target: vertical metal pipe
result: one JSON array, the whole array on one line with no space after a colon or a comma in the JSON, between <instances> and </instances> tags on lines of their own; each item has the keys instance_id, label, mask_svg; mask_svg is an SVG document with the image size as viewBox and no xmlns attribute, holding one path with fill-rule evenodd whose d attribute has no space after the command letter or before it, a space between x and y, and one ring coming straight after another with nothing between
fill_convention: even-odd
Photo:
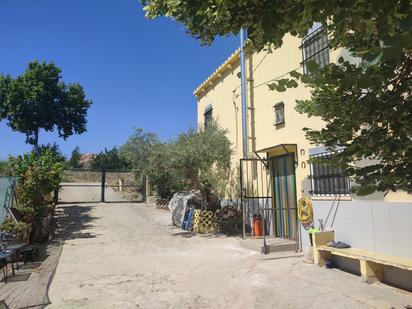
<instances>
[{"instance_id":1,"label":"vertical metal pipe","mask_svg":"<svg viewBox=\"0 0 412 309\"><path fill-rule=\"evenodd\" d=\"M243 159L241 159L240 162L240 197L241 207L242 225L242 237L244 240L245 236L245 213L243 199Z\"/></svg>"},{"instance_id":2,"label":"vertical metal pipe","mask_svg":"<svg viewBox=\"0 0 412 309\"><path fill-rule=\"evenodd\" d=\"M248 147L247 126L247 117L246 94L246 81L245 58L245 53L244 49L245 45L245 41L247 38L246 30L243 28L241 28L240 33L240 56L241 78L241 91L242 113L242 131L243 153L243 158L248 158Z\"/></svg>"},{"instance_id":3,"label":"vertical metal pipe","mask_svg":"<svg viewBox=\"0 0 412 309\"><path fill-rule=\"evenodd\" d=\"M264 209L262 210L263 214L263 219L262 217L263 223L262 222L263 226L263 246L262 250L263 252L261 253L265 254L269 254L268 249L266 241L266 226L265 222L266 214L265 216L265 211Z\"/></svg>"},{"instance_id":4,"label":"vertical metal pipe","mask_svg":"<svg viewBox=\"0 0 412 309\"><path fill-rule=\"evenodd\" d=\"M147 196L147 177L146 175L142 177L143 185L143 191L142 189L143 193L142 191L143 195L142 193L143 197L143 201L146 202Z\"/></svg>"},{"instance_id":5,"label":"vertical metal pipe","mask_svg":"<svg viewBox=\"0 0 412 309\"><path fill-rule=\"evenodd\" d=\"M102 203L105 202L105 191L106 175L106 170L102 170L101 179L101 201Z\"/></svg>"}]
</instances>

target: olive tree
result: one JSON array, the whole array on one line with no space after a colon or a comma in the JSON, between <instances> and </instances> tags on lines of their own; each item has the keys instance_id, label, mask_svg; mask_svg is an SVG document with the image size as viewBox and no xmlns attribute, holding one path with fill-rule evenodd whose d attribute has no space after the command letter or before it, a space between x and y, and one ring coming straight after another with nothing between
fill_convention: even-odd
<instances>
[{"instance_id":1,"label":"olive tree","mask_svg":"<svg viewBox=\"0 0 412 309\"><path fill-rule=\"evenodd\" d=\"M211 122L206 128L201 128L197 131L191 130L180 135L175 142L175 153L173 157L176 170L182 174L186 188L200 190L203 196L204 203L208 203L211 196L216 195L222 197L226 188L229 175L230 175L230 161L232 153L231 144L226 136L227 131L223 129L215 122Z\"/></svg>"},{"instance_id":2,"label":"olive tree","mask_svg":"<svg viewBox=\"0 0 412 309\"><path fill-rule=\"evenodd\" d=\"M205 204L209 202L211 195L223 196L230 173L230 159L232 152L230 142L226 136L227 131L219 127L217 123L212 123L206 128L201 128L197 131L192 129L180 134L177 138L166 142L161 142L155 134L138 129L120 149L120 154L131 162L138 176L147 175L161 197L169 197L176 191L198 190L202 192Z\"/></svg>"}]
</instances>

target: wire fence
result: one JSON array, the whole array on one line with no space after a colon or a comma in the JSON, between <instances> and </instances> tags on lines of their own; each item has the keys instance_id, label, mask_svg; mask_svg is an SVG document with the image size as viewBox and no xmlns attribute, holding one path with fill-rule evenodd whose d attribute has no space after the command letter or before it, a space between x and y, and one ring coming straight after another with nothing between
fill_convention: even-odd
<instances>
[{"instance_id":1,"label":"wire fence","mask_svg":"<svg viewBox=\"0 0 412 309\"><path fill-rule=\"evenodd\" d=\"M12 192L14 185L15 181L15 177L11 177L1 176L0 179L0 225L4 220L8 209L11 205L12 197Z\"/></svg>"}]
</instances>

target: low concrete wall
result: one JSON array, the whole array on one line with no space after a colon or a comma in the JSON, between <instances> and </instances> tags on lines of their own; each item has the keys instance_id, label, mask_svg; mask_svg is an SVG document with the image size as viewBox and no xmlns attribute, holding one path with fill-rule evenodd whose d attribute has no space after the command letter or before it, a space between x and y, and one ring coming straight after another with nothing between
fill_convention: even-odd
<instances>
[{"instance_id":1,"label":"low concrete wall","mask_svg":"<svg viewBox=\"0 0 412 309\"><path fill-rule=\"evenodd\" d=\"M406 202L391 202L368 200L359 200L355 199L350 201L325 201L313 200L315 223L317 228L319 224L319 219L323 220L326 229L330 228L335 230L335 239L346 242L352 246L358 248L390 255L412 259L412 244L411 240L412 230L412 203ZM303 239L307 245L310 242L306 234Z\"/></svg>"},{"instance_id":2,"label":"low concrete wall","mask_svg":"<svg viewBox=\"0 0 412 309\"><path fill-rule=\"evenodd\" d=\"M325 225L325 229L333 229L335 232L335 240L343 241L351 245L352 247L394 256L412 259L412 203L408 202L390 202L370 199L370 200L355 199L350 201L328 201L312 200L314 210L315 226L319 227L319 219L322 219ZM385 267L384 281L390 284L407 290L412 291L412 272L396 269L392 267ZM342 269L357 274L359 271L359 265L350 259L340 257L333 260ZM310 244L307 231L302 228L302 233L303 249Z\"/></svg>"}]
</instances>

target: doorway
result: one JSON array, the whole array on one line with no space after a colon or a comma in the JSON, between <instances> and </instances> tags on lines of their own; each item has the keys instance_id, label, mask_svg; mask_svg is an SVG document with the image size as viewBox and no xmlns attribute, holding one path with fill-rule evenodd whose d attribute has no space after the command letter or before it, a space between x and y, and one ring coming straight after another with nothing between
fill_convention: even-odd
<instances>
[{"instance_id":1,"label":"doorway","mask_svg":"<svg viewBox=\"0 0 412 309\"><path fill-rule=\"evenodd\" d=\"M274 236L281 238L296 240L297 236L298 223L297 218L297 200L296 187L295 164L295 157L293 153L284 155L271 157L273 178L273 202L275 217L273 228L274 228Z\"/></svg>"}]
</instances>

